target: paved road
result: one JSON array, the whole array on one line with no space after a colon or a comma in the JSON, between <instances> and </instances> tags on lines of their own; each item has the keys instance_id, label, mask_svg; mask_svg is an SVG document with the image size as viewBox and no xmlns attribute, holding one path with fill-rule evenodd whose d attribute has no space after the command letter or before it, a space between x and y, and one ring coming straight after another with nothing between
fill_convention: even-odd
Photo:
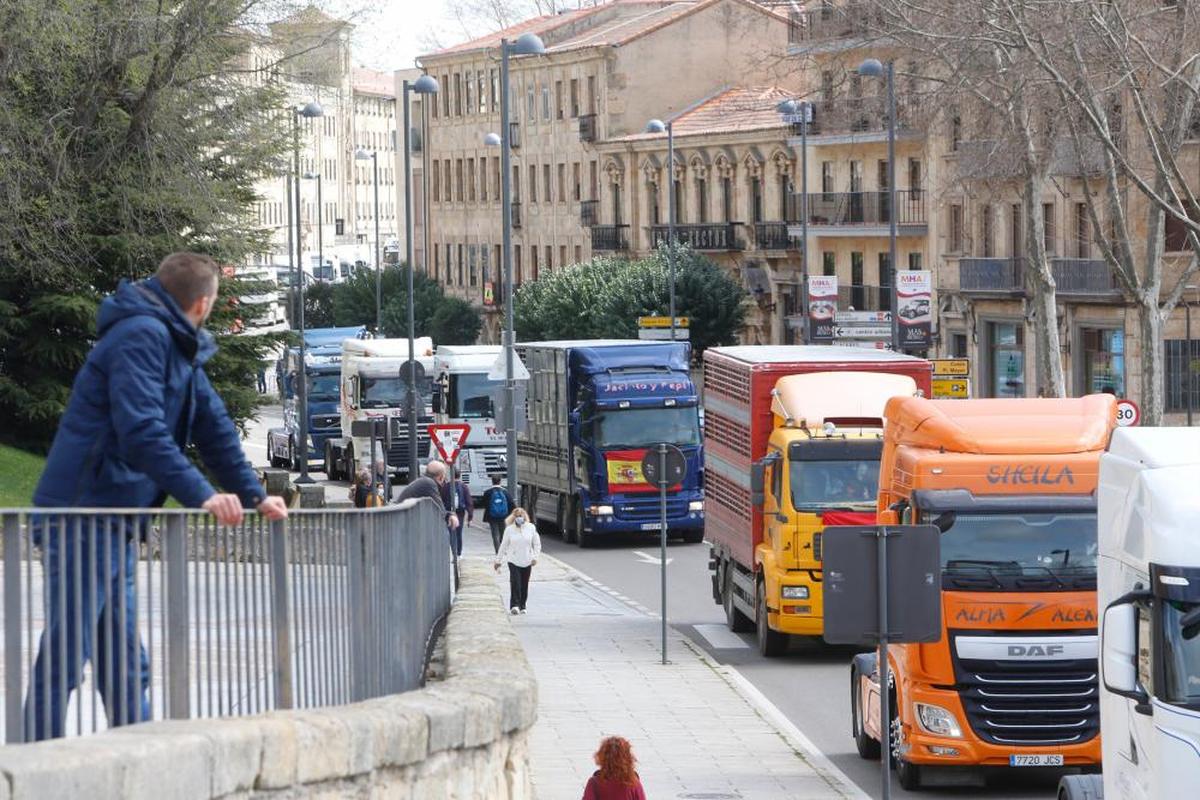
<instances>
[{"instance_id":1,"label":"paved road","mask_svg":"<svg viewBox=\"0 0 1200 800\"><path fill-rule=\"evenodd\" d=\"M729 633L721 608L712 601L707 545L671 542L668 547L668 616L670 623L706 649L718 662L735 667L824 753L859 786L873 797L880 797L879 763L858 758L849 732L849 649L822 647L794 647L786 657L766 660L757 653L753 636ZM658 540L643 537L589 550L565 544L556 535L543 536L543 549L594 579L650 609L659 609L661 595ZM964 786L929 788L916 793L904 792L893 779L892 797L979 798L1054 798L1057 776L1008 775L990 777L987 788Z\"/></svg>"}]
</instances>

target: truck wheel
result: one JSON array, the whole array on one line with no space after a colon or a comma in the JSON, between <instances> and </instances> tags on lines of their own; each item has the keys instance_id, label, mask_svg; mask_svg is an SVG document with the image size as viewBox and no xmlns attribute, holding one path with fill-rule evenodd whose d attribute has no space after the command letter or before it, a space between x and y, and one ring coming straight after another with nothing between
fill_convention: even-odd
<instances>
[{"instance_id":1,"label":"truck wheel","mask_svg":"<svg viewBox=\"0 0 1200 800\"><path fill-rule=\"evenodd\" d=\"M731 632L740 633L747 633L754 629L754 622L734 606L733 594L734 590L731 571L735 568L726 561L722 568L723 576L723 587L722 598L727 621L727 626Z\"/></svg>"},{"instance_id":2,"label":"truck wheel","mask_svg":"<svg viewBox=\"0 0 1200 800\"><path fill-rule=\"evenodd\" d=\"M268 435L266 444L269 460L270 468L280 468L280 462L274 452L274 443L270 435Z\"/></svg>"},{"instance_id":3,"label":"truck wheel","mask_svg":"<svg viewBox=\"0 0 1200 800\"><path fill-rule=\"evenodd\" d=\"M851 670L851 698L852 732L858 754L861 758L869 760L878 760L881 755L881 746L879 741L871 737L865 730L865 715L861 706L861 683L863 678L858 669L857 664L852 663Z\"/></svg>"},{"instance_id":4,"label":"truck wheel","mask_svg":"<svg viewBox=\"0 0 1200 800\"><path fill-rule=\"evenodd\" d=\"M921 767L904 759L900 752L903 732L901 723L898 714L892 717L891 724L892 759L898 782L907 792L921 789Z\"/></svg>"},{"instance_id":5,"label":"truck wheel","mask_svg":"<svg viewBox=\"0 0 1200 800\"><path fill-rule=\"evenodd\" d=\"M704 529L697 529L695 530L687 530L682 535L683 542L693 544L701 543L704 539Z\"/></svg>"},{"instance_id":6,"label":"truck wheel","mask_svg":"<svg viewBox=\"0 0 1200 800\"><path fill-rule=\"evenodd\" d=\"M573 544L577 542L579 534L583 529L584 522L582 506L574 501L572 509L571 518L567 525L565 525L562 531L562 537L565 544Z\"/></svg>"},{"instance_id":7,"label":"truck wheel","mask_svg":"<svg viewBox=\"0 0 1200 800\"><path fill-rule=\"evenodd\" d=\"M1058 800L1103 800L1103 781L1101 775L1093 774L1064 776L1060 781L1057 796Z\"/></svg>"},{"instance_id":8,"label":"truck wheel","mask_svg":"<svg viewBox=\"0 0 1200 800\"><path fill-rule=\"evenodd\" d=\"M321 471L325 473L327 479L332 480L338 480L336 465L332 458L330 443L326 442L323 453L323 458Z\"/></svg>"},{"instance_id":9,"label":"truck wheel","mask_svg":"<svg viewBox=\"0 0 1200 800\"><path fill-rule=\"evenodd\" d=\"M288 448L287 467L291 472L300 472L300 465L298 453L295 444L294 439L289 438Z\"/></svg>"},{"instance_id":10,"label":"truck wheel","mask_svg":"<svg viewBox=\"0 0 1200 800\"><path fill-rule=\"evenodd\" d=\"M788 643L788 635L770 629L768 621L768 612L765 597L765 585L760 581L758 585L756 609L756 627L758 647L761 655L768 658L780 656L786 652Z\"/></svg>"}]
</instances>

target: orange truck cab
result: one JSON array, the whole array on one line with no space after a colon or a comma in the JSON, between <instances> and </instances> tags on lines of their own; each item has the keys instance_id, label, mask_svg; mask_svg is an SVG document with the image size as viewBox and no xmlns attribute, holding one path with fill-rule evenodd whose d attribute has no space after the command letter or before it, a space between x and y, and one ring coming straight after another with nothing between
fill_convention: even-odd
<instances>
[{"instance_id":1,"label":"orange truck cab","mask_svg":"<svg viewBox=\"0 0 1200 800\"><path fill-rule=\"evenodd\" d=\"M951 777L949 768L1028 767L1097 768L1101 760L1098 695L1096 583L1097 555L1096 494L1099 461L1116 422L1115 397L1100 394L1074 399L986 399L953 401L895 397L887 403L878 505L879 523L934 524L942 531L942 636L937 643L889 645L892 751L900 784L907 789ZM851 666L852 729L860 756L877 759L880 750L879 687L876 654L856 655Z\"/></svg>"}]
</instances>

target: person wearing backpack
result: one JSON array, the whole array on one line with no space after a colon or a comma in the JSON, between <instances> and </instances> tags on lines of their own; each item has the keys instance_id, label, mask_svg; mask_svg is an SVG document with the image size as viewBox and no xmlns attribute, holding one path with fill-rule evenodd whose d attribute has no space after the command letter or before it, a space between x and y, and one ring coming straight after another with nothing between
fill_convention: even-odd
<instances>
[{"instance_id":1,"label":"person wearing backpack","mask_svg":"<svg viewBox=\"0 0 1200 800\"><path fill-rule=\"evenodd\" d=\"M515 505L510 494L502 485L501 476L493 476L492 480L493 484L484 494L482 501L484 509L483 520L489 524L491 536L495 553L498 553L509 513Z\"/></svg>"}]
</instances>

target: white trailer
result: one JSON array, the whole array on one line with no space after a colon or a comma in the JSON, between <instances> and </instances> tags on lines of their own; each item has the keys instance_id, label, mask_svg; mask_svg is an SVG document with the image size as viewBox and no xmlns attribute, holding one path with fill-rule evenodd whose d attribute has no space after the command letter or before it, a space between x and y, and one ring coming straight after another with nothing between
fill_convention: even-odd
<instances>
[{"instance_id":1,"label":"white trailer","mask_svg":"<svg viewBox=\"0 0 1200 800\"><path fill-rule=\"evenodd\" d=\"M496 398L503 389L504 380L492 380L487 375L502 354L501 346L477 345L442 345L437 347L435 358L434 414L439 424L467 424L470 429L464 446L455 464L461 478L474 497L480 497L490 485L493 476L504 476L506 472L505 432L496 425Z\"/></svg>"},{"instance_id":2,"label":"white trailer","mask_svg":"<svg viewBox=\"0 0 1200 800\"><path fill-rule=\"evenodd\" d=\"M1101 457L1098 497L1099 558L1098 596L1101 619L1101 669L1100 694L1103 775L1069 776L1059 784L1059 800L1157 800L1192 797L1200 784L1200 460L1200 429L1125 427L1115 431L1107 453Z\"/></svg>"},{"instance_id":3,"label":"white trailer","mask_svg":"<svg viewBox=\"0 0 1200 800\"><path fill-rule=\"evenodd\" d=\"M372 419L386 419L391 445L386 448L386 462L390 471L409 480L409 452L406 397L407 387L401 369L409 360L408 338L388 339L347 339L342 342L340 405L342 437L327 441L324 455L327 475L332 479L352 480L356 467L369 465L371 458L371 437L354 435L355 423ZM418 337L414 343L415 362L419 365L417 439L418 463L423 466L430 459L430 441L428 426L434 422L432 411L432 394L434 367L433 342L429 337ZM383 457L384 446L377 444L377 457Z\"/></svg>"}]
</instances>

